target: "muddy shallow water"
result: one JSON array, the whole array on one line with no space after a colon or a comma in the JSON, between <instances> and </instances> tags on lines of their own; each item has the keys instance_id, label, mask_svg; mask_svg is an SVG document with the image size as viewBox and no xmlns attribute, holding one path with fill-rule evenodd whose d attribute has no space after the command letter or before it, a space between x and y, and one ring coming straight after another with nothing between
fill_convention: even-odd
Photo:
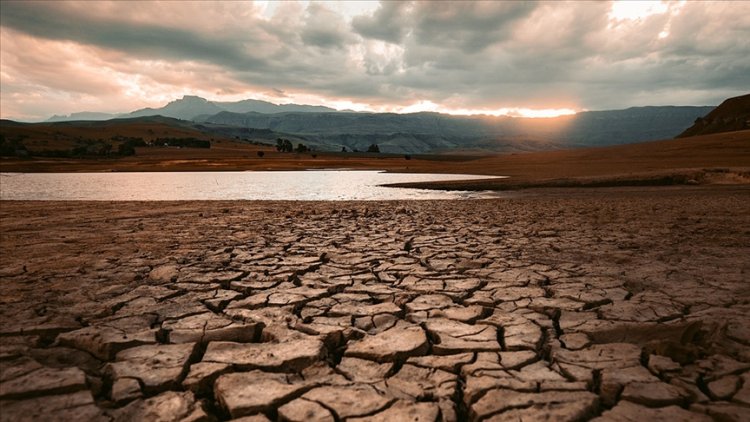
<instances>
[{"instance_id":1,"label":"muddy shallow water","mask_svg":"<svg viewBox=\"0 0 750 422\"><path fill-rule=\"evenodd\" d=\"M389 173L376 171L317 170L309 171L194 172L138 172L114 173L0 173L0 199L6 200L240 200L397 200L462 199L484 197L487 193L475 192L450 192L431 190L383 187L379 185L394 183L465 180L495 178L490 176L447 174Z\"/></svg>"}]
</instances>

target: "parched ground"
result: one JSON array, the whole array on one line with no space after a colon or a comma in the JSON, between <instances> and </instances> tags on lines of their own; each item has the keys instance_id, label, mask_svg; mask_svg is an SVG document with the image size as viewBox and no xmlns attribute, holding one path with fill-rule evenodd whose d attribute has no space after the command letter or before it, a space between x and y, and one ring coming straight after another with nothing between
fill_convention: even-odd
<instances>
[{"instance_id":1,"label":"parched ground","mask_svg":"<svg viewBox=\"0 0 750 422\"><path fill-rule=\"evenodd\" d=\"M0 202L2 261L0 299L0 420L200 420L241 418L245 421L570 420L750 420L750 187L679 188L538 191L505 199L441 202Z\"/></svg>"}]
</instances>

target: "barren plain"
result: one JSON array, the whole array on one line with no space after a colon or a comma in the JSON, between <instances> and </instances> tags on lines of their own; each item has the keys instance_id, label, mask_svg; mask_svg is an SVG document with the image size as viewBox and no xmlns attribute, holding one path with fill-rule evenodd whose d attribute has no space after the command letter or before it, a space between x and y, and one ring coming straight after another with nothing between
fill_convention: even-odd
<instances>
[{"instance_id":1,"label":"barren plain","mask_svg":"<svg viewBox=\"0 0 750 422\"><path fill-rule=\"evenodd\" d=\"M750 187L734 186L531 190L502 199L463 201L347 202L3 202L0 208L2 258L0 306L0 420L113 420L374 421L636 420L693 421L750 419L750 212Z\"/></svg>"}]
</instances>

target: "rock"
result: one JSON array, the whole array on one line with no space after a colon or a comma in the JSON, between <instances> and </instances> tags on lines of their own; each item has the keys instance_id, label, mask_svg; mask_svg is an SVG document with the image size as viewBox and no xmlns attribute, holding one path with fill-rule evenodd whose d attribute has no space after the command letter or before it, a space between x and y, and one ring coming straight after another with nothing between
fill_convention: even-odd
<instances>
[{"instance_id":1,"label":"rock","mask_svg":"<svg viewBox=\"0 0 750 422\"><path fill-rule=\"evenodd\" d=\"M516 369L529 364L538 359L537 353L527 350L521 350L519 351L500 352L498 355L499 357L499 362L502 367L506 369Z\"/></svg>"},{"instance_id":2,"label":"rock","mask_svg":"<svg viewBox=\"0 0 750 422\"><path fill-rule=\"evenodd\" d=\"M210 342L203 357L203 362L226 363L246 370L253 369L293 371L299 371L324 358L326 352L323 343L316 339L306 339L302 340L290 341L278 343L250 343Z\"/></svg>"},{"instance_id":3,"label":"rock","mask_svg":"<svg viewBox=\"0 0 750 422\"><path fill-rule=\"evenodd\" d=\"M423 368L407 364L405 364L397 373L386 380L386 386L391 396L401 399L407 399L413 401L420 401L437 398L451 399L457 394L457 389L458 377L454 374L439 369Z\"/></svg>"},{"instance_id":4,"label":"rock","mask_svg":"<svg viewBox=\"0 0 750 422\"><path fill-rule=\"evenodd\" d=\"M606 368L601 371L600 394L603 403L608 406L614 405L623 389L627 385L633 383L657 383L661 381L655 376L642 366L633 366L625 368Z\"/></svg>"},{"instance_id":5,"label":"rock","mask_svg":"<svg viewBox=\"0 0 750 422\"><path fill-rule=\"evenodd\" d=\"M101 360L111 360L119 352L127 348L156 343L156 330L150 327L157 321L155 315L138 315L103 321L94 325L58 335L60 345L67 346L86 351Z\"/></svg>"},{"instance_id":6,"label":"rock","mask_svg":"<svg viewBox=\"0 0 750 422\"><path fill-rule=\"evenodd\" d=\"M135 347L118 353L115 362L108 364L106 370L114 380L122 378L135 378L141 382L146 393L151 394L169 389L177 388L183 375L187 370L191 358L196 350L196 344L190 342L189 344L167 345L152 345Z\"/></svg>"},{"instance_id":7,"label":"rock","mask_svg":"<svg viewBox=\"0 0 750 422\"><path fill-rule=\"evenodd\" d=\"M381 364L373 361L350 357L344 357L336 368L340 372L349 379L355 382L364 383L373 383L383 381L393 368L393 363L385 363Z\"/></svg>"},{"instance_id":8,"label":"rock","mask_svg":"<svg viewBox=\"0 0 750 422\"><path fill-rule=\"evenodd\" d=\"M167 264L156 267L150 271L148 277L154 281L163 282L173 282L177 281L179 273L179 267L174 264Z\"/></svg>"},{"instance_id":9,"label":"rock","mask_svg":"<svg viewBox=\"0 0 750 422\"><path fill-rule=\"evenodd\" d=\"M214 312L221 312L231 301L243 296L242 294L233 290L217 289L213 295L210 299L205 299L203 302L206 306Z\"/></svg>"},{"instance_id":10,"label":"rock","mask_svg":"<svg viewBox=\"0 0 750 422\"><path fill-rule=\"evenodd\" d=\"M438 356L431 355L427 356L413 357L408 358L406 362L413 365L422 367L439 369L450 372L457 373L462 365L470 363L474 357L474 353L465 353L461 354Z\"/></svg>"},{"instance_id":11,"label":"rock","mask_svg":"<svg viewBox=\"0 0 750 422\"><path fill-rule=\"evenodd\" d=\"M668 357L664 356L656 355L651 354L653 355L649 355L648 366L649 370L655 375L659 375L665 373L677 371L681 368L680 365Z\"/></svg>"},{"instance_id":12,"label":"rock","mask_svg":"<svg viewBox=\"0 0 750 422\"><path fill-rule=\"evenodd\" d=\"M728 375L716 380L708 383L707 387L710 394L715 400L728 400L739 390L741 383L741 377L734 375Z\"/></svg>"},{"instance_id":13,"label":"rock","mask_svg":"<svg viewBox=\"0 0 750 422\"><path fill-rule=\"evenodd\" d=\"M474 351L500 351L501 347L497 340L497 331L494 326L486 325L471 325L452 320L440 318L441 319L431 319L426 322L426 328L430 334L435 339L433 346L433 353L440 355L471 352Z\"/></svg>"},{"instance_id":14,"label":"rock","mask_svg":"<svg viewBox=\"0 0 750 422\"><path fill-rule=\"evenodd\" d=\"M143 400L137 400L120 409L112 411L114 422L139 421L168 422L207 422L211 420L208 416L203 408L202 402L196 400L191 392L180 392L168 391L156 396Z\"/></svg>"},{"instance_id":15,"label":"rock","mask_svg":"<svg viewBox=\"0 0 750 422\"><path fill-rule=\"evenodd\" d=\"M121 405L129 402L142 396L141 387L137 379L131 378L119 378L113 382L110 397L113 402L117 405Z\"/></svg>"},{"instance_id":16,"label":"rock","mask_svg":"<svg viewBox=\"0 0 750 422\"><path fill-rule=\"evenodd\" d=\"M560 341L564 343L566 349L573 350L579 350L589 346L591 342L587 335L583 333L573 333L569 334L564 334L560 337Z\"/></svg>"},{"instance_id":17,"label":"rock","mask_svg":"<svg viewBox=\"0 0 750 422\"><path fill-rule=\"evenodd\" d=\"M598 397L590 392L555 392L533 393L519 392L511 390L495 389L489 391L470 408L470 416L472 420L494 420L486 418L494 417L498 420L532 420L547 419L573 421L582 420L594 414L598 406Z\"/></svg>"},{"instance_id":18,"label":"rock","mask_svg":"<svg viewBox=\"0 0 750 422\"><path fill-rule=\"evenodd\" d=\"M272 422L272 421L262 414L256 414L258 415L247 416L239 418L232 419L231 422Z\"/></svg>"},{"instance_id":19,"label":"rock","mask_svg":"<svg viewBox=\"0 0 750 422\"><path fill-rule=\"evenodd\" d=\"M50 415L54 415L55 420L82 421L90 421L101 422L110 421L103 411L95 405L94 400L89 391L80 391L71 394L45 396L26 400L12 401L0 401L0 421L6 422L15 421L33 421L48 420Z\"/></svg>"},{"instance_id":20,"label":"rock","mask_svg":"<svg viewBox=\"0 0 750 422\"><path fill-rule=\"evenodd\" d=\"M713 419L702 414L688 411L677 406L671 406L653 409L646 407L627 401L623 400L611 409L606 411L599 417L592 420L592 422L640 422L644 421L655 422L709 422Z\"/></svg>"},{"instance_id":21,"label":"rock","mask_svg":"<svg viewBox=\"0 0 750 422\"><path fill-rule=\"evenodd\" d=\"M305 399L317 402L323 405L335 413L335 417L339 419L345 419L372 414L389 405L393 400L384 396L374 388L368 385L354 385L350 386L324 386L313 389L305 393L302 397Z\"/></svg>"},{"instance_id":22,"label":"rock","mask_svg":"<svg viewBox=\"0 0 750 422\"><path fill-rule=\"evenodd\" d=\"M317 403L303 398L292 401L282 406L278 410L279 417L281 421L295 422L334 422L335 420L333 416L329 410Z\"/></svg>"},{"instance_id":23,"label":"rock","mask_svg":"<svg viewBox=\"0 0 750 422\"><path fill-rule=\"evenodd\" d=\"M300 395L314 386L294 375L275 373L268 373L256 370L249 372L224 374L217 379L214 388L214 394L221 407L227 411L234 418L250 415L274 409Z\"/></svg>"},{"instance_id":24,"label":"rock","mask_svg":"<svg viewBox=\"0 0 750 422\"><path fill-rule=\"evenodd\" d=\"M356 317L365 316L374 316L380 314L400 314L402 311L400 307L391 302L387 302L371 305L364 305L357 302L352 303L347 303L339 304L332 306L328 312L328 316L352 316Z\"/></svg>"},{"instance_id":25,"label":"rock","mask_svg":"<svg viewBox=\"0 0 750 422\"><path fill-rule=\"evenodd\" d=\"M750 409L744 406L731 403L721 402L715 402L717 403L695 404L690 406L690 411L704 413L716 421L745 421L750 420Z\"/></svg>"},{"instance_id":26,"label":"rock","mask_svg":"<svg viewBox=\"0 0 750 422\"><path fill-rule=\"evenodd\" d=\"M436 403L428 402L420 402L418 403L400 400L388 408L376 414L360 418L352 418L348 421L355 422L390 422L394 421L405 422L430 422L437 421L440 413L439 407Z\"/></svg>"},{"instance_id":27,"label":"rock","mask_svg":"<svg viewBox=\"0 0 750 422\"><path fill-rule=\"evenodd\" d=\"M4 376L0 384L0 400L17 399L22 399L45 395L72 393L86 389L86 380L85 373L77 368L55 368L41 367L22 375L9 379Z\"/></svg>"},{"instance_id":28,"label":"rock","mask_svg":"<svg viewBox=\"0 0 750 422\"><path fill-rule=\"evenodd\" d=\"M203 394L209 391L215 380L221 375L227 372L231 369L231 365L223 363L199 362L191 365L188 374L182 382L182 386L186 389L191 391L196 394Z\"/></svg>"},{"instance_id":29,"label":"rock","mask_svg":"<svg viewBox=\"0 0 750 422\"><path fill-rule=\"evenodd\" d=\"M502 339L506 350L521 350L523 349L536 350L541 346L542 336L541 328L532 320L521 314L503 312L496 309L492 316L477 322L483 324L488 324L502 329Z\"/></svg>"},{"instance_id":30,"label":"rock","mask_svg":"<svg viewBox=\"0 0 750 422\"><path fill-rule=\"evenodd\" d=\"M248 323L241 321L236 321L208 312L175 320L165 321L162 325L162 329L168 334L168 338L171 343L185 343L192 342L205 343L213 341L251 342L258 338L263 327L263 323Z\"/></svg>"},{"instance_id":31,"label":"rock","mask_svg":"<svg viewBox=\"0 0 750 422\"><path fill-rule=\"evenodd\" d=\"M593 371L608 368L623 368L636 366L640 366L640 362L641 348L635 345L627 343L610 343L608 344L596 344L584 349L574 351L562 349L553 352L553 362L558 363L561 369L576 381L580 381L593 382Z\"/></svg>"},{"instance_id":32,"label":"rock","mask_svg":"<svg viewBox=\"0 0 750 422\"><path fill-rule=\"evenodd\" d=\"M747 373L742 374L742 387L735 393L733 397L733 401L742 404L750 406L750 372L745 372Z\"/></svg>"},{"instance_id":33,"label":"rock","mask_svg":"<svg viewBox=\"0 0 750 422\"><path fill-rule=\"evenodd\" d=\"M687 398L687 394L676 387L662 382L637 382L626 385L621 395L621 399L630 401L652 407L660 407L680 404Z\"/></svg>"},{"instance_id":34,"label":"rock","mask_svg":"<svg viewBox=\"0 0 750 422\"><path fill-rule=\"evenodd\" d=\"M374 335L369 335L360 340L348 345L345 352L345 356L362 358L379 362L385 362L401 360L411 356L417 356L425 354L429 346L424 332L420 327L401 323L390 329L381 333Z\"/></svg>"}]
</instances>

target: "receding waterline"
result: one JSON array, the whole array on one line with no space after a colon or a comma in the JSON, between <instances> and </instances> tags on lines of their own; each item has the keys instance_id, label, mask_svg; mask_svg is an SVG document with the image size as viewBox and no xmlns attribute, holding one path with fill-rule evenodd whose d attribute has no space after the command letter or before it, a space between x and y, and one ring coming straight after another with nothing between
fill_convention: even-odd
<instances>
[{"instance_id":1,"label":"receding waterline","mask_svg":"<svg viewBox=\"0 0 750 422\"><path fill-rule=\"evenodd\" d=\"M381 185L397 183L468 180L494 178L490 176L459 174L393 173L370 170L308 170L300 171L197 172L138 172L116 173L0 173L0 200L92 200L115 201L210 200L300 200L304 201L323 200L402 200L469 199L487 197L488 193L386 187Z\"/></svg>"}]
</instances>

